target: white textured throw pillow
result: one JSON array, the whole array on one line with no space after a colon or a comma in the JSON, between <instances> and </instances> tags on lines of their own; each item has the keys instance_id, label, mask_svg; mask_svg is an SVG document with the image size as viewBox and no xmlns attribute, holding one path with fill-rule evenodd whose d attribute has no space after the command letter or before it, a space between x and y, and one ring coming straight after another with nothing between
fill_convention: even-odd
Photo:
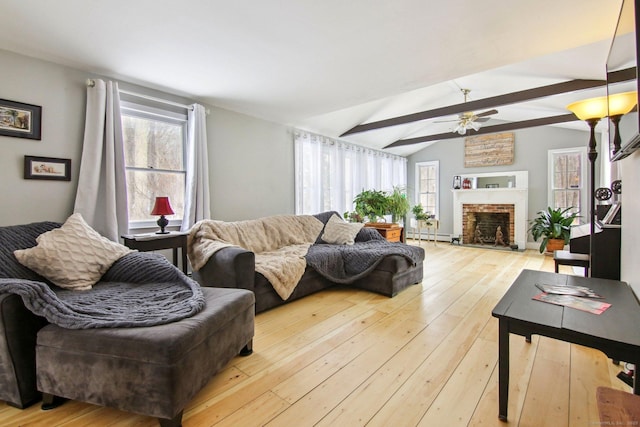
<instances>
[{"instance_id":1,"label":"white textured throw pillow","mask_svg":"<svg viewBox=\"0 0 640 427\"><path fill-rule=\"evenodd\" d=\"M322 236L322 240L331 244L340 244L353 245L355 242L355 237L365 224L359 223L352 223L346 222L334 214L329 220L326 225Z\"/></svg>"},{"instance_id":2,"label":"white textured throw pillow","mask_svg":"<svg viewBox=\"0 0 640 427\"><path fill-rule=\"evenodd\" d=\"M61 227L42 234L36 238L37 246L27 249L14 251L14 254L20 263L41 275L60 287L75 290L88 290L97 282L113 263L132 250L101 235L90 227L84 220L80 214L76 213L69 217Z\"/></svg>"}]
</instances>

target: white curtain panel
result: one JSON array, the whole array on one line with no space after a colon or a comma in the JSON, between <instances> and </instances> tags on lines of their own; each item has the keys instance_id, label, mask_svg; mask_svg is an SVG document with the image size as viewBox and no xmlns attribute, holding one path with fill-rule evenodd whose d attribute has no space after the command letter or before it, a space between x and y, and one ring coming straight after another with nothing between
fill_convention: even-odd
<instances>
[{"instance_id":1,"label":"white curtain panel","mask_svg":"<svg viewBox=\"0 0 640 427\"><path fill-rule=\"evenodd\" d=\"M181 227L181 231L187 231L198 221L210 218L210 202L206 124L206 109L201 105L197 104L193 104L188 113L188 131L187 150L186 183L184 214Z\"/></svg>"},{"instance_id":2,"label":"white curtain panel","mask_svg":"<svg viewBox=\"0 0 640 427\"><path fill-rule=\"evenodd\" d=\"M73 213L80 213L88 224L104 236L114 241L118 241L121 235L128 233L127 197L122 128L118 87L117 83L95 79L93 87L88 87L84 138L78 185Z\"/></svg>"},{"instance_id":3,"label":"white curtain panel","mask_svg":"<svg viewBox=\"0 0 640 427\"><path fill-rule=\"evenodd\" d=\"M334 210L342 214L353 209L353 199L360 191L373 189L387 191L396 186L406 188L407 176L407 159L402 157L302 131L293 131L295 160L295 201L297 214L313 214L328 210Z\"/></svg>"}]
</instances>

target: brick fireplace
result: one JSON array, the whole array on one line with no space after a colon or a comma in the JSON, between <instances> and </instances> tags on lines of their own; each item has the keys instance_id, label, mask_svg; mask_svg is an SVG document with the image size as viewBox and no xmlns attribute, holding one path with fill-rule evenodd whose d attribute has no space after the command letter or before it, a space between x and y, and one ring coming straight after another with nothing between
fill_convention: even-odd
<instances>
[{"instance_id":1,"label":"brick fireplace","mask_svg":"<svg viewBox=\"0 0 640 427\"><path fill-rule=\"evenodd\" d=\"M480 225L482 240L487 242L482 245L489 247L495 242L497 225L501 227L504 242L508 245L517 245L519 250L525 250L528 224L527 220L528 210L528 178L527 171L509 173L517 176L517 185L513 187L489 188L455 189L451 190L453 194L453 232L452 237L460 237L462 244L473 244L476 226ZM490 219L491 215L495 215L495 219Z\"/></svg>"},{"instance_id":2,"label":"brick fireplace","mask_svg":"<svg viewBox=\"0 0 640 427\"><path fill-rule=\"evenodd\" d=\"M515 208L514 204L462 204L462 228L463 232L462 239L462 244L485 244L497 246L510 246L515 240L515 229L514 225L515 213ZM502 236L498 237L498 227Z\"/></svg>"}]
</instances>

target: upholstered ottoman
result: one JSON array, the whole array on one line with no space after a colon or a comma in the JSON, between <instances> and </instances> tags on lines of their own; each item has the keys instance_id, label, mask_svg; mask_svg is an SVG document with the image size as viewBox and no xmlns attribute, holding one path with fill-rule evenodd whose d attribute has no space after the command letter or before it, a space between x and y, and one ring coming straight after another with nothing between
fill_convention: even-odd
<instances>
[{"instance_id":1,"label":"upholstered ottoman","mask_svg":"<svg viewBox=\"0 0 640 427\"><path fill-rule=\"evenodd\" d=\"M252 292L240 289L202 288L206 301L206 307L195 316L172 323L149 327L70 330L53 325L46 326L38 332L36 352L37 388L44 393L44 405L50 404L55 396L86 402L159 418L161 426L180 426L184 408L218 371L239 353L250 354L254 328L254 296Z\"/></svg>"}]
</instances>

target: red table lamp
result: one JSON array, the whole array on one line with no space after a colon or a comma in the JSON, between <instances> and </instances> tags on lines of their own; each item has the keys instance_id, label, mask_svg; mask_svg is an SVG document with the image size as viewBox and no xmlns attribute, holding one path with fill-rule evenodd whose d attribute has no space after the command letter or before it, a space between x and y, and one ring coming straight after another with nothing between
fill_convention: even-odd
<instances>
[{"instance_id":1,"label":"red table lamp","mask_svg":"<svg viewBox=\"0 0 640 427\"><path fill-rule=\"evenodd\" d=\"M174 213L171 207L168 197L156 197L155 202L151 215L161 215L157 222L160 227L160 231L155 234L168 234L169 232L164 229L168 225L169 221L165 217L165 215L173 215Z\"/></svg>"}]
</instances>

